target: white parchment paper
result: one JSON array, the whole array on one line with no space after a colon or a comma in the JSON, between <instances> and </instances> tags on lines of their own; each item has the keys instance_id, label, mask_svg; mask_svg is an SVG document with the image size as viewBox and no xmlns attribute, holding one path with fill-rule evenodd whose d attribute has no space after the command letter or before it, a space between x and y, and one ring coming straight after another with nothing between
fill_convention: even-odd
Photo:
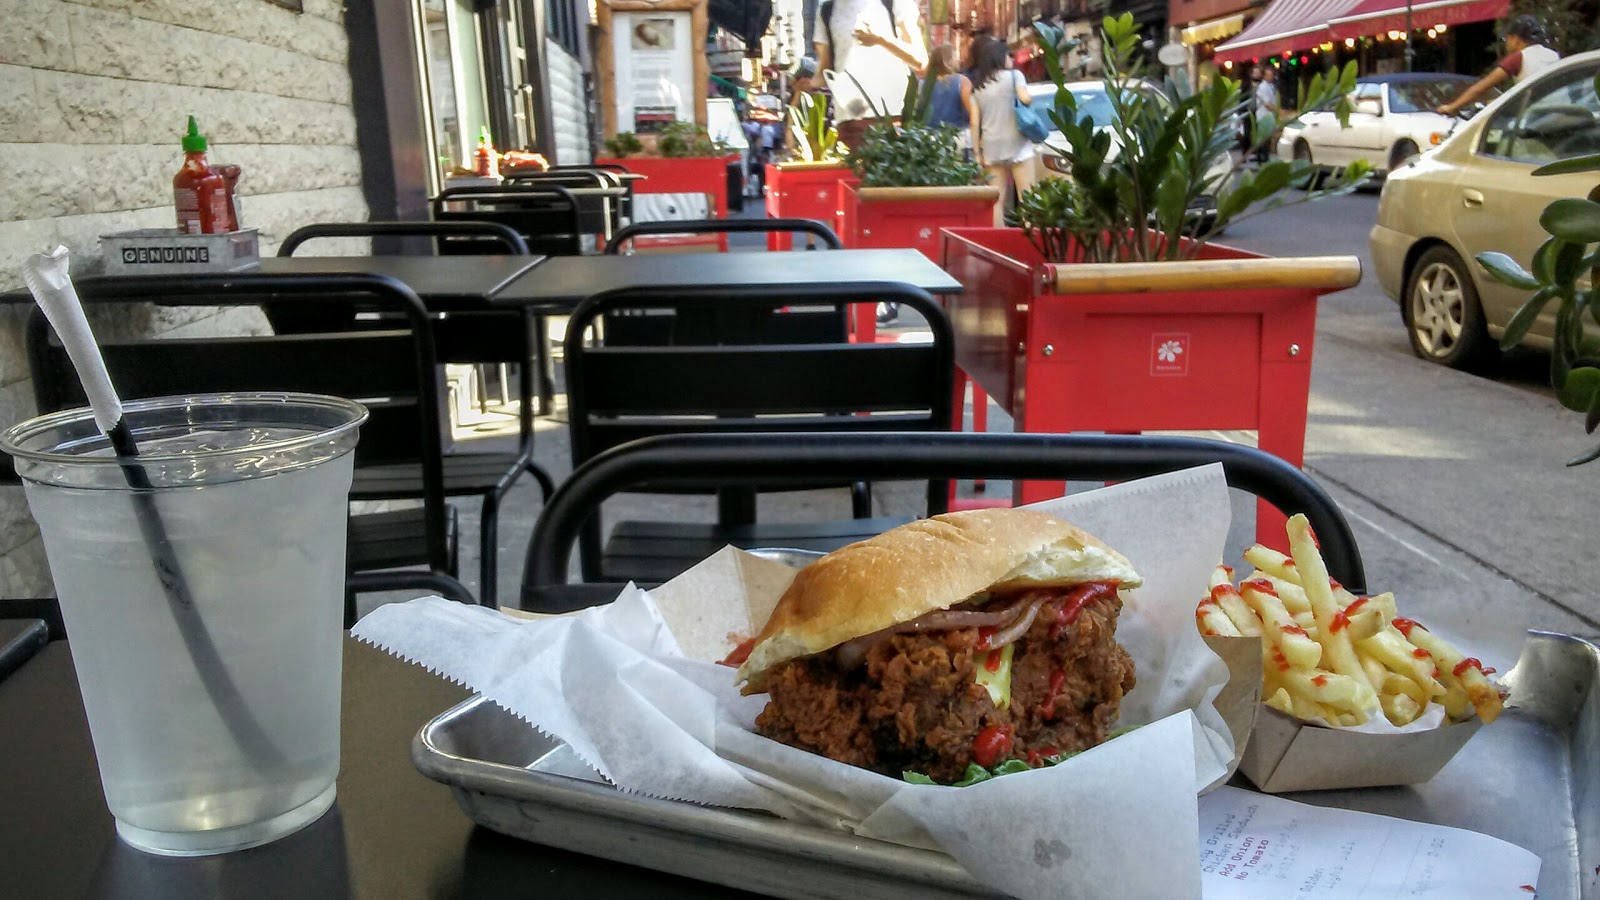
<instances>
[{"instance_id":1,"label":"white parchment paper","mask_svg":"<svg viewBox=\"0 0 1600 900\"><path fill-rule=\"evenodd\" d=\"M762 623L792 574L735 550L725 550L651 595L631 587L612 604L575 615L528 621L432 597L378 608L355 627L353 635L475 690L571 746L576 754L622 790L716 806L750 808L879 839L947 852L983 884L1019 897L1199 898L1198 792L1223 777L1235 748L1212 701L1227 680L1227 669L1194 628L1193 608L1222 552L1230 518L1227 490L1219 465L1124 484L1043 504L1126 554L1147 582L1126 596L1117 636L1136 662L1137 686L1124 701L1119 725L1138 729L1049 769L1015 774L963 789L912 785L767 740L751 730L766 697L740 697L732 669L713 663Z\"/></svg>"}]
</instances>

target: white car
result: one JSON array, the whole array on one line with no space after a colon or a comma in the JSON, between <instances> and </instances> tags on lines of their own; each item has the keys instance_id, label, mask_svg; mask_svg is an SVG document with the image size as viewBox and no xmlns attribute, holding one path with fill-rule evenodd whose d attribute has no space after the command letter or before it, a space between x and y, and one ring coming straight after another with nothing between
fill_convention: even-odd
<instances>
[{"instance_id":1,"label":"white car","mask_svg":"<svg viewBox=\"0 0 1600 900\"><path fill-rule=\"evenodd\" d=\"M1600 69L1600 50L1569 57L1505 93L1448 138L1436 150L1391 173L1383 189L1370 243L1375 269L1382 290L1399 303L1414 352L1425 359L1461 369L1491 359L1509 318L1527 301L1530 292L1505 286L1492 278L1474 258L1483 251L1502 251L1530 270L1534 251L1548 237L1538 223L1543 210L1553 199L1587 196L1597 182L1596 172L1533 177L1535 168L1559 159L1600 153L1600 102L1593 82ZM1550 304L1523 343L1541 350L1551 347L1557 304Z\"/></svg>"},{"instance_id":2,"label":"white car","mask_svg":"<svg viewBox=\"0 0 1600 900\"><path fill-rule=\"evenodd\" d=\"M1103 80L1068 82L1065 86L1075 97L1080 121L1085 115L1091 119L1097 131L1109 129L1113 113ZM1063 177L1066 173L1066 163L1050 147L1064 146L1065 140L1060 131L1052 130L1035 154L1036 180L1051 177ZM1228 183L1238 164L1231 153L1218 158L1206 175L1219 185ZM1044 103L1047 108L1053 108L1057 87L1051 82L1029 83L1028 88L1034 104ZM1204 229L1208 231L1216 212L1216 197L1203 197L1195 208L1208 222ZM1145 83L1146 88L1165 102L1166 96L1156 85ZM1114 159L1119 150L1113 134L1113 144L1108 157Z\"/></svg>"},{"instance_id":3,"label":"white car","mask_svg":"<svg viewBox=\"0 0 1600 900\"><path fill-rule=\"evenodd\" d=\"M1442 143L1459 121L1433 111L1456 97L1475 81L1471 76L1435 73L1406 73L1360 78L1351 99L1353 108L1347 129L1341 127L1332 109L1311 110L1285 126L1276 146L1278 157L1287 160L1304 160L1324 169L1341 168L1358 160L1365 160L1381 173L1392 172L1417 155Z\"/></svg>"}]
</instances>

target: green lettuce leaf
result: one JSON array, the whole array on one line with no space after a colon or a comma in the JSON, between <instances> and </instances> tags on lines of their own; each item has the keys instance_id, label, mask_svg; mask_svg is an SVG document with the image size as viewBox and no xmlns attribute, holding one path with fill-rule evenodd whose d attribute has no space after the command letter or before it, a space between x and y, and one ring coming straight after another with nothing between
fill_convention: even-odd
<instances>
[{"instance_id":1,"label":"green lettuce leaf","mask_svg":"<svg viewBox=\"0 0 1600 900\"><path fill-rule=\"evenodd\" d=\"M1003 649L986 651L976 662L974 669L976 683L986 689L996 709L1005 709L1009 707L1011 698L1011 666L1015 644L1007 644ZM994 671L989 671L988 661L998 653L998 662Z\"/></svg>"},{"instance_id":2,"label":"green lettuce leaf","mask_svg":"<svg viewBox=\"0 0 1600 900\"><path fill-rule=\"evenodd\" d=\"M965 787L980 783L1004 775L1032 770L1026 761L1019 759L1009 759L991 768L985 768L975 763L970 763L961 779L946 785L952 787ZM906 771L902 773L902 780L910 784L927 785L937 785L941 784L923 773ZM1082 751L1070 751L1042 758L1039 768L1051 767L1075 756ZM1115 729L1106 737L1109 741L1135 730L1134 727Z\"/></svg>"}]
</instances>

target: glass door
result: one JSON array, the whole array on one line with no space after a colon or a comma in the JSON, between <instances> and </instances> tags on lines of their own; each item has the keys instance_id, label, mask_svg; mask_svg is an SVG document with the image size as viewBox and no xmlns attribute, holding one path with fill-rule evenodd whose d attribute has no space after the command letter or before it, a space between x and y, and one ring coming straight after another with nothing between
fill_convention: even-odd
<instances>
[{"instance_id":1,"label":"glass door","mask_svg":"<svg viewBox=\"0 0 1600 900\"><path fill-rule=\"evenodd\" d=\"M424 117L434 161L429 174L429 193L437 194L446 176L472 172L472 157L480 128L489 124L483 69L483 53L471 0L413 0L417 35L417 50L424 81Z\"/></svg>"},{"instance_id":2,"label":"glass door","mask_svg":"<svg viewBox=\"0 0 1600 900\"><path fill-rule=\"evenodd\" d=\"M499 34L504 48L502 74L499 85L504 94L503 106L510 111L510 131L505 138L507 148L530 150L534 147L536 137L534 67L527 48L521 2L506 2L499 4Z\"/></svg>"}]
</instances>

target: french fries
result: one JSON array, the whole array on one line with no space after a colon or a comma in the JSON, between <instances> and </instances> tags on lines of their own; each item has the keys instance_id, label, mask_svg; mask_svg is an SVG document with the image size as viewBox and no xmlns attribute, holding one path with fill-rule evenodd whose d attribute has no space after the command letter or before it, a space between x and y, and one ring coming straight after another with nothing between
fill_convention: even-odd
<instances>
[{"instance_id":1,"label":"french fries","mask_svg":"<svg viewBox=\"0 0 1600 900\"><path fill-rule=\"evenodd\" d=\"M1220 564L1213 574L1208 592L1195 611L1201 633L1262 638L1264 703L1301 719L1321 719L1335 726L1361 724L1377 713L1398 727L1417 720L1433 702L1440 704L1451 722L1476 714L1486 724L1498 717L1504 700L1481 664L1413 620L1399 617L1392 593L1358 598L1331 579L1305 516L1297 515L1288 520L1289 556L1256 544L1243 555L1257 569L1233 587L1230 570Z\"/></svg>"},{"instance_id":2,"label":"french fries","mask_svg":"<svg viewBox=\"0 0 1600 900\"><path fill-rule=\"evenodd\" d=\"M1213 574L1209 594L1197 607L1197 620L1202 634L1213 634L1229 636L1259 636L1262 632L1261 625L1230 581L1231 570L1219 564Z\"/></svg>"}]
</instances>

